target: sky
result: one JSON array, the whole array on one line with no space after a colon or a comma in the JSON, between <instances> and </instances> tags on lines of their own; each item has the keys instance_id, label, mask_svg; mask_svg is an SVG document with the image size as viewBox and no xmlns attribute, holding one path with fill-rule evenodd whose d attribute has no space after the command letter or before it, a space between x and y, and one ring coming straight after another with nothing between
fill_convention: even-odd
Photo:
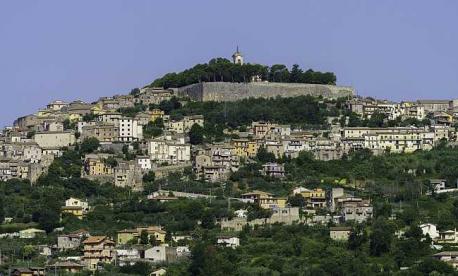
<instances>
[{"instance_id":1,"label":"sky","mask_svg":"<svg viewBox=\"0 0 458 276\"><path fill-rule=\"evenodd\" d=\"M132 88L141 87L168 72L179 71L209 60L214 57L230 57L238 44L246 62L266 64L299 64L301 68L335 72L339 85L353 86L359 95L395 100L434 99L458 98L458 1L377 0L312 0L291 1L247 0L182 0L155 1L151 0L90 0L68 1L28 0L14 1L0 0L0 126L11 125L15 118L35 112L54 99L95 101L100 97L129 92Z\"/></svg>"}]
</instances>

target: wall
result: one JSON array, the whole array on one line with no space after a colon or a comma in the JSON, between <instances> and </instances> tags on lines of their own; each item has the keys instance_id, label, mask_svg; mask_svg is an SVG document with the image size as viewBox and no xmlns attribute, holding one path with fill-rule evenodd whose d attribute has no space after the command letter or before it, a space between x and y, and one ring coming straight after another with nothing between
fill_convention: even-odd
<instances>
[{"instance_id":1,"label":"wall","mask_svg":"<svg viewBox=\"0 0 458 276\"><path fill-rule=\"evenodd\" d=\"M303 95L322 96L326 98L336 98L356 95L354 89L350 87L337 86L331 85L306 84L296 83L266 83L262 82L248 83L211 82L204 83L200 83L187 86L177 89L178 96L187 96L196 101L234 101L249 98L270 98L279 96L284 97L294 97Z\"/></svg>"}]
</instances>

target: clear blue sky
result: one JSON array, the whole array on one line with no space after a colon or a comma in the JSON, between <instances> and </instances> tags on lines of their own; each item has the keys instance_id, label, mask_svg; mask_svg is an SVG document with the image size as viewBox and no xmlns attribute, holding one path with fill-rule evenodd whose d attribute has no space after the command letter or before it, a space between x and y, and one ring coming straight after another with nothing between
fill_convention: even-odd
<instances>
[{"instance_id":1,"label":"clear blue sky","mask_svg":"<svg viewBox=\"0 0 458 276\"><path fill-rule=\"evenodd\" d=\"M0 126L11 124L16 117L34 112L54 99L94 101L101 96L128 92L131 88L140 87L167 72L181 70L219 56L230 57L238 44L247 61L271 65L277 63L291 65L297 62L301 67L336 72L339 84L354 86L361 95L397 100L424 98L458 98L458 1L421 1L417 0L359 1L343 0L327 1L270 1L266 0L214 1L159 1L125 0L69 1L0 1Z\"/></svg>"}]
</instances>

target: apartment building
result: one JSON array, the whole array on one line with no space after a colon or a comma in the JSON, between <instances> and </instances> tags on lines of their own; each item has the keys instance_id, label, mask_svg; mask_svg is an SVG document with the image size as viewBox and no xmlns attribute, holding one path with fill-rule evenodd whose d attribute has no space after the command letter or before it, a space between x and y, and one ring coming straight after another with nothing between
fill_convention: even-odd
<instances>
[{"instance_id":1,"label":"apartment building","mask_svg":"<svg viewBox=\"0 0 458 276\"><path fill-rule=\"evenodd\" d=\"M109 263L113 260L114 254L113 255L114 250L115 242L111 240L106 236L92 236L83 241L83 250L84 254L83 259L85 263L87 268L91 270L97 270L99 264L104 263Z\"/></svg>"}]
</instances>

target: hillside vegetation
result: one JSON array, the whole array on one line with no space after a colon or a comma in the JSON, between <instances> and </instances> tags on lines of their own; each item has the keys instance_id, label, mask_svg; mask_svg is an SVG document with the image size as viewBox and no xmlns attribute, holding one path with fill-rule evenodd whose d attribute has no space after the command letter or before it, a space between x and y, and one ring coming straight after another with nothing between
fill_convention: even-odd
<instances>
[{"instance_id":1,"label":"hillside vegetation","mask_svg":"<svg viewBox=\"0 0 458 276\"><path fill-rule=\"evenodd\" d=\"M330 72L316 72L310 69L304 72L296 63L290 70L284 65L277 64L270 67L258 64L235 64L224 58L213 58L208 63L198 64L191 68L178 73L169 73L157 79L149 86L169 88L183 87L184 86L201 82L249 82L253 76L259 76L262 80L266 80L272 82L299 83L322 84L336 85L336 77L334 73Z\"/></svg>"}]
</instances>

